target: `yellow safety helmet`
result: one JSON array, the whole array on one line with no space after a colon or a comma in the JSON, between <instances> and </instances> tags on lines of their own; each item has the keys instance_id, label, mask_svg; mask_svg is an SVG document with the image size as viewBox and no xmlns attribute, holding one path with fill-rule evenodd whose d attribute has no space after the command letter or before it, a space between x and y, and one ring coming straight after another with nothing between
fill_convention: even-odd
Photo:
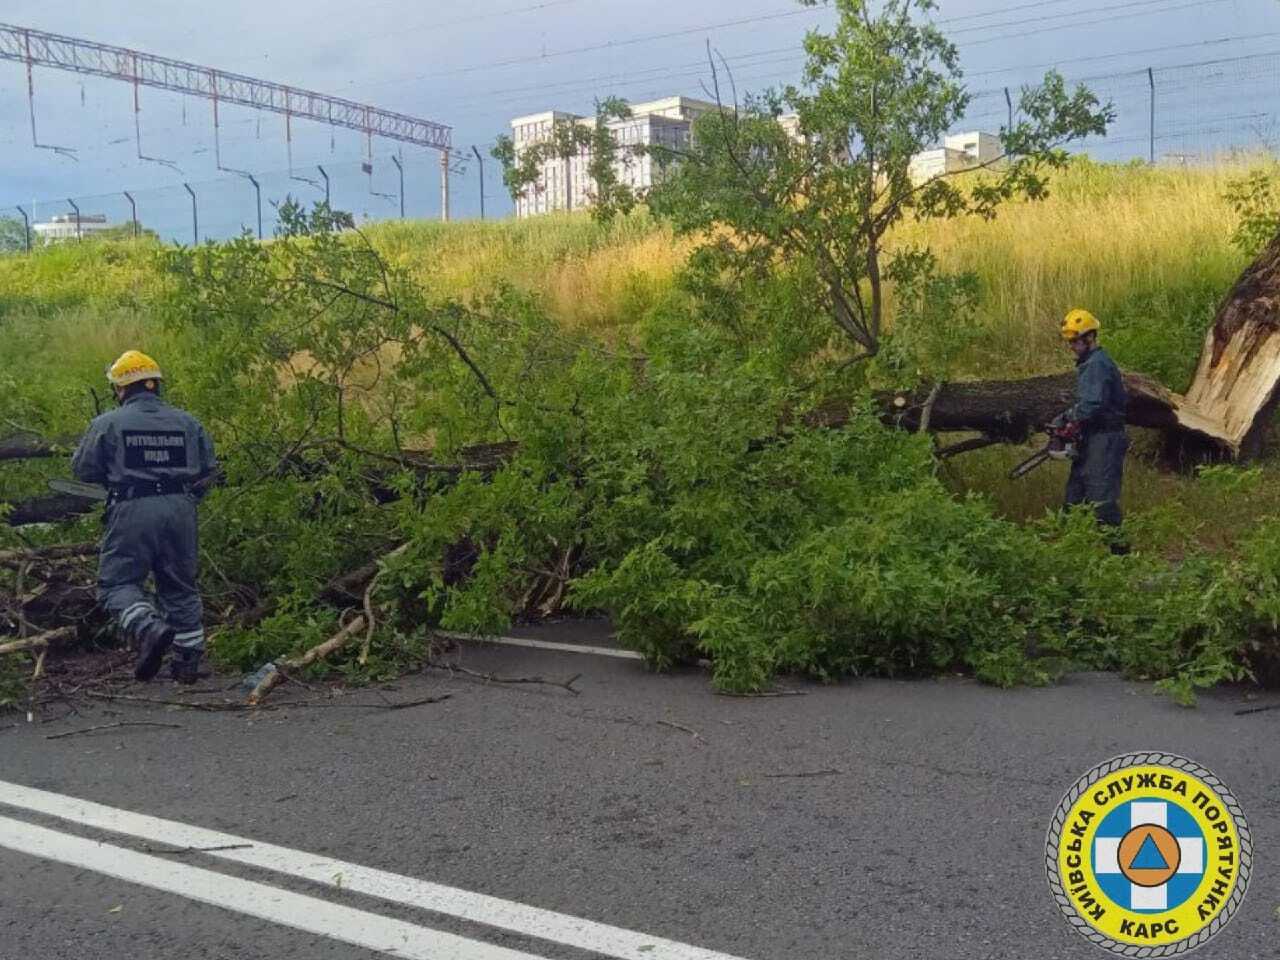
<instances>
[{"instance_id":1,"label":"yellow safety helmet","mask_svg":"<svg viewBox=\"0 0 1280 960\"><path fill-rule=\"evenodd\" d=\"M149 356L137 350L128 350L106 369L106 377L111 385L121 387L145 380L163 380L163 375L156 361Z\"/></svg>"},{"instance_id":2,"label":"yellow safety helmet","mask_svg":"<svg viewBox=\"0 0 1280 960\"><path fill-rule=\"evenodd\" d=\"M1096 332L1100 330L1100 324L1096 317L1088 311L1080 308L1076 308L1070 311L1064 319L1061 328L1061 332L1063 339L1069 342L1091 332Z\"/></svg>"}]
</instances>

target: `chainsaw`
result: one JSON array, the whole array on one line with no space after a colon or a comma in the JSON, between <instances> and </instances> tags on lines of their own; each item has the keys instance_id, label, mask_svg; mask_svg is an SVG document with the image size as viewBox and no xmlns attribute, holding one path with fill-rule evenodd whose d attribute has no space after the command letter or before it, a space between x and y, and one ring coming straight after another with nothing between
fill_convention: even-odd
<instances>
[{"instance_id":1,"label":"chainsaw","mask_svg":"<svg viewBox=\"0 0 1280 960\"><path fill-rule=\"evenodd\" d=\"M1068 421L1060 425L1050 426L1048 432L1049 438L1044 447L1012 469L1009 474L1009 479L1018 479L1026 475L1049 460L1075 460L1079 453L1079 445L1082 435L1079 422Z\"/></svg>"}]
</instances>

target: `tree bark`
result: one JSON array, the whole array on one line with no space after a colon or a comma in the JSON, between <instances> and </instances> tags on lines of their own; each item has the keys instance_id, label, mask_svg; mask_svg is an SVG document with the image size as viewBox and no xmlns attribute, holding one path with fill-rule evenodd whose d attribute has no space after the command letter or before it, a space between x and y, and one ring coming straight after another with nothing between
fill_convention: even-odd
<instances>
[{"instance_id":1,"label":"tree bark","mask_svg":"<svg viewBox=\"0 0 1280 960\"><path fill-rule=\"evenodd\" d=\"M1015 380L986 380L922 385L910 391L882 392L873 398L880 415L887 424L913 431L919 430L928 409L928 430L936 432L977 432L1005 442L1022 442L1062 413L1074 400L1075 374L1066 373ZM1144 375L1126 372L1123 379L1130 398L1127 421L1132 426L1216 436L1213 425L1202 422L1188 408L1185 400ZM848 421L848 405L841 403L820 408L806 419L813 426L839 426Z\"/></svg>"},{"instance_id":2,"label":"tree bark","mask_svg":"<svg viewBox=\"0 0 1280 960\"><path fill-rule=\"evenodd\" d=\"M1214 423L1231 455L1247 460L1260 454L1263 438L1280 397L1280 234L1278 234L1235 283L1219 307L1213 327L1207 333L1199 364L1186 400L1202 416Z\"/></svg>"},{"instance_id":3,"label":"tree bark","mask_svg":"<svg viewBox=\"0 0 1280 960\"><path fill-rule=\"evenodd\" d=\"M74 450L75 441L52 441L34 434L23 434L0 437L0 461L46 458L65 455Z\"/></svg>"},{"instance_id":4,"label":"tree bark","mask_svg":"<svg viewBox=\"0 0 1280 960\"><path fill-rule=\"evenodd\" d=\"M38 496L12 503L12 508L5 517L5 522L10 526L21 526L30 524L58 522L74 518L93 511L99 506L99 502L64 494L51 494Z\"/></svg>"}]
</instances>

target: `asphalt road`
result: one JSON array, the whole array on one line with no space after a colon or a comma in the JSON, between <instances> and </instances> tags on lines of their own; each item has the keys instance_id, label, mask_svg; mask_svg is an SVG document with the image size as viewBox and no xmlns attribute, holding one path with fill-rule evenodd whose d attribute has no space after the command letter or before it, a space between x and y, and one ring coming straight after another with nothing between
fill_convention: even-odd
<instances>
[{"instance_id":1,"label":"asphalt road","mask_svg":"<svg viewBox=\"0 0 1280 960\"><path fill-rule=\"evenodd\" d=\"M488 895L750 960L805 958L1085 958L1106 956L1069 929L1049 895L1042 870L1045 829L1064 791L1090 767L1121 752L1151 749L1183 754L1208 766L1234 790L1251 822L1256 858L1249 895L1230 925L1196 956L1237 960L1280 956L1280 710L1237 717L1241 693L1223 690L1188 711L1152 694L1148 686L1101 675L1077 675L1052 688L998 691L959 678L924 682L866 681L831 687L787 683L805 695L755 699L714 696L702 672L656 676L634 661L541 650L467 646L458 657L472 671L563 679L580 673L577 696L555 686L487 684L437 671L348 695L334 705L251 714L213 714L104 702L58 722L0 729L0 780L303 852L318 864L336 860ZM155 854L160 835L144 841L6 803L0 786L0 817L88 839L85 856L111 859L104 867L72 865L0 845L0 958L77 958L371 958L389 955L206 902L190 889L250 889L245 880L312 898L308 916L325 917L330 904L548 958L586 958L592 951L370 896L338 878L327 884L206 853ZM197 876L195 888L153 877L147 885L106 875L125 868L136 850ZM55 740L48 735L105 723L145 720L182 726L122 728ZM396 711L355 705L447 694L445 701ZM155 683L139 693L175 697L174 687ZM281 701L309 694L287 686L274 694ZM584 639L559 627L539 635Z\"/></svg>"}]
</instances>

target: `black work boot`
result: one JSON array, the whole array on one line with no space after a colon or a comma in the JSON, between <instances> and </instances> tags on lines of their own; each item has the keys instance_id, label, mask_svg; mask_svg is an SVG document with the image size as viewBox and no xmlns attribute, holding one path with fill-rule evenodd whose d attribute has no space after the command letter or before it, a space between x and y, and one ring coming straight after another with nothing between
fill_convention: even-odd
<instances>
[{"instance_id":1,"label":"black work boot","mask_svg":"<svg viewBox=\"0 0 1280 960\"><path fill-rule=\"evenodd\" d=\"M170 668L172 679L181 684L190 685L196 683L198 679L198 670L202 654L202 650L180 647L176 647L171 658Z\"/></svg>"},{"instance_id":2,"label":"black work boot","mask_svg":"<svg viewBox=\"0 0 1280 960\"><path fill-rule=\"evenodd\" d=\"M150 631L142 640L139 647L139 658L135 667L135 678L140 681L151 681L160 670L162 660L165 653L173 643L176 632L171 628L166 628Z\"/></svg>"}]
</instances>

